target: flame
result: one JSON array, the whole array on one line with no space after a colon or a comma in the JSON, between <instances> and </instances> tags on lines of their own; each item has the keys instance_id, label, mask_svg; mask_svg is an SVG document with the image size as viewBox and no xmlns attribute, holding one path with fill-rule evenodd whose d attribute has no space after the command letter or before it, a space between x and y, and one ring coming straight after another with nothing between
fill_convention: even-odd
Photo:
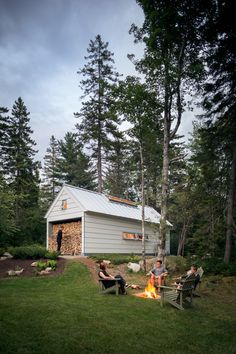
<instances>
[{"instance_id":1,"label":"flame","mask_svg":"<svg viewBox=\"0 0 236 354\"><path fill-rule=\"evenodd\" d=\"M153 286L152 281L150 278L147 283L147 285L145 289L145 294L147 298L157 298L160 296L156 293L156 289L154 285Z\"/></svg>"}]
</instances>

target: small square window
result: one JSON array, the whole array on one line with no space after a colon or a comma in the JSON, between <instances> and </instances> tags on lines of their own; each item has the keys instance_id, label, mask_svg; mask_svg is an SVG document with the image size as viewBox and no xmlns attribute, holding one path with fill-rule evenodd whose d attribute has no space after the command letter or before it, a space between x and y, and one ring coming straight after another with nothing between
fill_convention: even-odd
<instances>
[{"instance_id":1,"label":"small square window","mask_svg":"<svg viewBox=\"0 0 236 354\"><path fill-rule=\"evenodd\" d=\"M65 200L62 200L61 208L62 210L66 210L68 207L66 198Z\"/></svg>"}]
</instances>

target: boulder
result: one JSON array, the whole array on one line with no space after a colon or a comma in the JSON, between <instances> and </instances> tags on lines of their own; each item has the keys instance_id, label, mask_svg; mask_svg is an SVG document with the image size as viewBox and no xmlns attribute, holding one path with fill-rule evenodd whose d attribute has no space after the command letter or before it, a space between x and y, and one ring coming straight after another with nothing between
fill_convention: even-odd
<instances>
[{"instance_id":1,"label":"boulder","mask_svg":"<svg viewBox=\"0 0 236 354\"><path fill-rule=\"evenodd\" d=\"M21 273L22 275L22 273L24 269L23 268L19 270L11 270L7 271L7 274L10 276L19 276Z\"/></svg>"},{"instance_id":2,"label":"boulder","mask_svg":"<svg viewBox=\"0 0 236 354\"><path fill-rule=\"evenodd\" d=\"M5 257L9 258L13 258L13 256L8 252L6 252L2 255Z\"/></svg>"},{"instance_id":3,"label":"boulder","mask_svg":"<svg viewBox=\"0 0 236 354\"><path fill-rule=\"evenodd\" d=\"M25 270L23 268L19 270L14 271L16 272L14 273L19 276L21 274L23 274L21 273Z\"/></svg>"},{"instance_id":4,"label":"boulder","mask_svg":"<svg viewBox=\"0 0 236 354\"><path fill-rule=\"evenodd\" d=\"M111 261L109 260L103 260L103 263L107 265L111 264Z\"/></svg>"},{"instance_id":5,"label":"boulder","mask_svg":"<svg viewBox=\"0 0 236 354\"><path fill-rule=\"evenodd\" d=\"M140 268L140 264L129 262L127 266L128 268L129 269L136 273L140 271L141 267Z\"/></svg>"},{"instance_id":6,"label":"boulder","mask_svg":"<svg viewBox=\"0 0 236 354\"><path fill-rule=\"evenodd\" d=\"M34 262L30 265L33 267L37 267L37 262Z\"/></svg>"},{"instance_id":7,"label":"boulder","mask_svg":"<svg viewBox=\"0 0 236 354\"><path fill-rule=\"evenodd\" d=\"M51 267L48 267L44 270L48 272L52 271L52 268Z\"/></svg>"},{"instance_id":8,"label":"boulder","mask_svg":"<svg viewBox=\"0 0 236 354\"><path fill-rule=\"evenodd\" d=\"M7 259L9 257L3 256L1 257L0 258L1 262L2 261Z\"/></svg>"}]
</instances>

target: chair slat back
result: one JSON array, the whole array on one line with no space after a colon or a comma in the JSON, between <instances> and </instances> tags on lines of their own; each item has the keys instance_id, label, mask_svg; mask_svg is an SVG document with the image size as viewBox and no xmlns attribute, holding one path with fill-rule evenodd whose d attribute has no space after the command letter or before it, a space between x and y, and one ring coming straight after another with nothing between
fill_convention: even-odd
<instances>
[{"instance_id":1,"label":"chair slat back","mask_svg":"<svg viewBox=\"0 0 236 354\"><path fill-rule=\"evenodd\" d=\"M198 275L199 273L200 279L201 279L203 275L204 271L202 267L199 267L197 270Z\"/></svg>"},{"instance_id":2,"label":"chair slat back","mask_svg":"<svg viewBox=\"0 0 236 354\"><path fill-rule=\"evenodd\" d=\"M187 277L183 283L181 290L184 291L190 290L194 288L195 280L195 276L196 275L192 274L191 275Z\"/></svg>"}]
</instances>

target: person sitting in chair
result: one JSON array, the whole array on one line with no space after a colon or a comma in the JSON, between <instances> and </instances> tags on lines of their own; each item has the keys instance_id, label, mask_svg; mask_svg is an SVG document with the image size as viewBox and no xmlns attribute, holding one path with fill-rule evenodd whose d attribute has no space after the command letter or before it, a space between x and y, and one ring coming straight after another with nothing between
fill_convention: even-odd
<instances>
[{"instance_id":1,"label":"person sitting in chair","mask_svg":"<svg viewBox=\"0 0 236 354\"><path fill-rule=\"evenodd\" d=\"M100 268L98 274L99 278L103 280L104 280L103 283L106 289L115 285L115 279L119 279L118 281L120 288L120 293L122 294L126 294L126 282L121 275L117 275L114 277L107 272L106 269L106 264L103 262L100 263Z\"/></svg>"},{"instance_id":2,"label":"person sitting in chair","mask_svg":"<svg viewBox=\"0 0 236 354\"><path fill-rule=\"evenodd\" d=\"M168 274L167 270L165 268L162 264L162 261L157 259L155 267L148 272L147 275L151 275L151 277L152 285L154 286L156 281L157 286L165 285L164 284L165 278Z\"/></svg>"},{"instance_id":3,"label":"person sitting in chair","mask_svg":"<svg viewBox=\"0 0 236 354\"><path fill-rule=\"evenodd\" d=\"M178 288L181 287L183 280L186 280L194 275L195 276L194 289L195 290L197 286L200 281L200 277L198 273L197 272L197 267L194 263L193 266L192 264L190 270L188 270L185 276L183 276L180 278L176 280L175 285L177 285Z\"/></svg>"}]
</instances>

